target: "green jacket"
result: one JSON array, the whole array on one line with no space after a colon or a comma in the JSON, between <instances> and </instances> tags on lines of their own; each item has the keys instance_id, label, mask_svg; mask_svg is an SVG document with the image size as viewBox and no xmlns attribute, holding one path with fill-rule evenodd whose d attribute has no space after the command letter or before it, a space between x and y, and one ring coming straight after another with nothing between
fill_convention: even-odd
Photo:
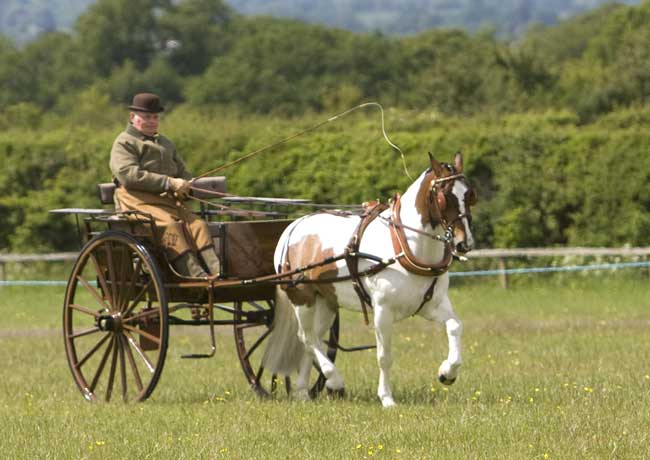
<instances>
[{"instance_id":1,"label":"green jacket","mask_svg":"<svg viewBox=\"0 0 650 460\"><path fill-rule=\"evenodd\" d=\"M174 145L168 138L157 134L152 138L146 136L136 129L133 125L129 124L124 132L118 135L112 146L109 165L113 175L124 188L159 193L169 190L169 177L178 177L188 180L193 177L187 170Z\"/></svg>"}]
</instances>

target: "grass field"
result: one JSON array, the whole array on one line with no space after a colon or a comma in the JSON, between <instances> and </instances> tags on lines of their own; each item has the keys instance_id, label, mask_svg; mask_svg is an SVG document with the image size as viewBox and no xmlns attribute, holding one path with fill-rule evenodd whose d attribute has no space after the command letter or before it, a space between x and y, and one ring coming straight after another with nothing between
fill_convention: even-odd
<instances>
[{"instance_id":1,"label":"grass field","mask_svg":"<svg viewBox=\"0 0 650 460\"><path fill-rule=\"evenodd\" d=\"M448 350L442 328L417 318L397 324L393 388L399 407L384 411L375 395L377 376L374 351L340 354L336 361L346 379L347 395L344 400L329 400L323 396L313 403L259 400L248 388L237 360L230 330L219 330L217 356L210 360L181 360L180 353L206 351L209 345L207 329L172 329L169 353L161 381L148 402L135 404L91 404L84 401L74 384L66 363L59 325L63 288L0 287L0 341L2 369L0 383L0 457L10 459L372 459L645 459L650 455L650 280L640 274L530 278L504 291L493 279L466 280L452 287L451 298L464 324L464 365L456 385L446 388L436 382L436 369ZM372 332L364 326L361 315L344 314L340 340L346 345L372 343Z\"/></svg>"}]
</instances>

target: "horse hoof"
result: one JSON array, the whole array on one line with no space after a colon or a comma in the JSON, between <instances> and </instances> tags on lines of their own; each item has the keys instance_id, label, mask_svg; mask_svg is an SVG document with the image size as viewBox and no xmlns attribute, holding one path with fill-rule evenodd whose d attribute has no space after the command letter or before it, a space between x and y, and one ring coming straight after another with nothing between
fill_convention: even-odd
<instances>
[{"instance_id":1,"label":"horse hoof","mask_svg":"<svg viewBox=\"0 0 650 460\"><path fill-rule=\"evenodd\" d=\"M441 384L448 385L448 386L453 384L456 380L456 378L450 379L448 379L445 375L441 374L439 376L439 380Z\"/></svg>"},{"instance_id":2,"label":"horse hoof","mask_svg":"<svg viewBox=\"0 0 650 460\"><path fill-rule=\"evenodd\" d=\"M327 393L329 398L334 399L341 399L345 398L345 388L335 389L333 389L327 388Z\"/></svg>"}]
</instances>

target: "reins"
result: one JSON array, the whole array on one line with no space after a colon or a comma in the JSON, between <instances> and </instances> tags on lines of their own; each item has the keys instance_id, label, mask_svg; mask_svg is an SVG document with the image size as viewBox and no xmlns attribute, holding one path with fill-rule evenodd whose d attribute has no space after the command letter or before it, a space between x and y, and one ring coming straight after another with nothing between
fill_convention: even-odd
<instances>
[{"instance_id":1,"label":"reins","mask_svg":"<svg viewBox=\"0 0 650 460\"><path fill-rule=\"evenodd\" d=\"M402 223L400 215L401 207L401 196L397 193L388 205L377 202L363 204L363 213L346 210L321 210L317 212L347 217L359 216L360 220L342 254L328 257L320 261L291 269L288 259L279 268L279 273L246 280L216 282L219 286L238 285L249 285L262 282L281 285L284 289L303 284L321 284L351 281L354 289L360 301L365 324L369 325L368 310L372 308L372 300L360 278L374 275L398 261L406 271L422 276L433 277L432 281L414 315L416 315L432 297L438 277L447 272L453 260L452 233L453 223L466 216L460 214L450 222L446 221L437 201L431 198L439 184L464 177L463 173L434 179L429 190L429 201L434 203L441 218L440 224L444 230L443 235L433 233L414 228ZM359 251L363 234L372 221L378 218L388 224L394 253L393 257L386 259ZM444 245L444 258L436 264L428 264L415 256L409 246L405 229L438 241ZM348 275L315 279L304 277L304 273L335 262L345 260L348 270ZM362 271L358 269L359 259L365 259L375 263ZM201 189L201 192L224 197L228 194ZM381 215L385 210L390 210L390 217ZM210 204L212 202L196 198L199 202ZM226 206L218 205L223 209L231 209Z\"/></svg>"},{"instance_id":2,"label":"reins","mask_svg":"<svg viewBox=\"0 0 650 460\"><path fill-rule=\"evenodd\" d=\"M379 108L381 115L381 127L383 136L386 141L391 147L399 152L401 156L405 173L412 180L407 168L405 158L401 149L390 140L385 130L384 108L378 102L366 102L339 113L327 119L285 138L257 149L218 167L207 171L196 177L197 179L205 177L221 171L264 152L286 143L296 138L318 129L327 124L344 117L357 110L367 107L373 106Z\"/></svg>"},{"instance_id":3,"label":"reins","mask_svg":"<svg viewBox=\"0 0 650 460\"><path fill-rule=\"evenodd\" d=\"M404 153L398 146L391 141L386 132L385 125L384 109L378 102L366 102L350 108L316 124L291 135L276 142L264 146L216 168L211 169L195 177L194 180L209 176L228 168L262 153L284 144L294 139L323 127L323 126L346 116L357 110L368 107L376 107L380 110L382 135L388 144L399 153L402 160L404 171L408 178L413 180L407 168ZM199 191L204 194L210 194L216 197L233 197L234 195L223 192L209 191L195 187L190 183L190 190ZM358 206L342 205L331 205L317 204L313 207L328 208L353 207L358 208ZM218 206L209 201L203 200L189 194L188 198L199 202L208 206ZM301 205L296 203L289 203L294 206Z\"/></svg>"},{"instance_id":4,"label":"reins","mask_svg":"<svg viewBox=\"0 0 650 460\"><path fill-rule=\"evenodd\" d=\"M348 211L321 210L323 212L348 216L359 215L360 221L343 253L323 260L292 269L287 259L279 268L279 273L246 280L216 282L220 286L235 285L247 285L263 282L282 285L284 289L301 284L320 284L350 281L360 301L366 326L369 324L367 309L372 307L372 300L360 278L374 275L398 261L406 271L422 276L429 276L433 279L414 315L432 298L437 278L447 272L453 260L454 252L452 247L453 225L457 220L464 218L466 214L455 217L451 222L447 222L435 194L439 193L438 188L442 183L466 177L460 173L433 179L428 192L428 199L436 208L444 234L440 235L423 231L403 224L400 217L401 199L398 193L389 205L377 203L368 206L364 204L362 214ZM359 109L371 106L379 108L381 115L381 127L384 138L389 145L400 153L405 174L411 179L402 150L390 140L385 130L384 110L380 103L368 102L353 107L283 139L250 152L236 159L201 174L194 179L198 179L214 174L322 127ZM365 229L378 217L387 222L395 256L385 259L358 251ZM429 264L418 259L410 249L405 230L429 237L444 244L444 255L441 261L435 264ZM344 259L348 268L348 275L316 279L306 278L303 274L313 269L337 262ZM223 204L218 204L190 195L189 198L209 206L215 206L222 210L237 211L251 215L264 214L253 211L236 210ZM236 196L228 193L199 189L191 184L189 189L223 199ZM322 205L310 203L296 203L286 202L285 205L300 205L320 207L360 207L345 205ZM359 258L375 262L371 266L363 270L358 270ZM384 217L379 214L390 208L390 217Z\"/></svg>"}]
</instances>

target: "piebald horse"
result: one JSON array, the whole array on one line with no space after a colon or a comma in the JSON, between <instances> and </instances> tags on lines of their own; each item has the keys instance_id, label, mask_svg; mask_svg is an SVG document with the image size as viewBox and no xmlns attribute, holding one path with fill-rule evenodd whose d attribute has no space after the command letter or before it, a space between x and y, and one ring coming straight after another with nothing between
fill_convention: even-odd
<instances>
[{"instance_id":1,"label":"piebald horse","mask_svg":"<svg viewBox=\"0 0 650 460\"><path fill-rule=\"evenodd\" d=\"M309 399L309 374L314 361L326 378L326 388L338 393L344 392L344 382L333 362L327 356L323 337L333 323L338 307L361 312L363 305L361 290L372 310L379 371L378 396L384 408L395 405L389 380L392 361L391 347L393 323L414 315L437 321L445 326L449 345L448 356L439 367L438 374L440 382L449 385L455 381L461 365L461 340L462 326L453 309L448 296L449 276L447 272L452 256L462 255L472 249L474 242L470 227L471 221L470 206L476 202L476 195L463 174L463 157L457 153L452 164L439 163L429 154L431 167L421 174L402 196L396 195L389 209L385 209L371 220L357 243L358 273L356 289L350 276L350 262L340 258L324 266L317 263L349 250L350 241L360 224L361 216L324 212L307 215L290 224L279 239L274 256L274 264L279 273L316 263L317 267L304 272L294 285L277 289L275 317L263 360L264 368L274 374L290 375L298 372L293 396L298 399ZM380 270L367 270L382 260ZM310 283L301 283L301 279L317 280Z\"/></svg>"}]
</instances>

